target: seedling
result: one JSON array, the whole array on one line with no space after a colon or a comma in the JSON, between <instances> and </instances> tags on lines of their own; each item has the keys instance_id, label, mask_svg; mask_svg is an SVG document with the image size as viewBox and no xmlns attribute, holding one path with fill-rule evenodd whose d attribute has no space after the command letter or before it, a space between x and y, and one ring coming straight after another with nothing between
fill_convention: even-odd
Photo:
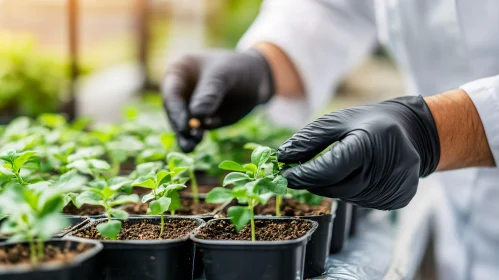
<instances>
[{"instance_id":1,"label":"seedling","mask_svg":"<svg viewBox=\"0 0 499 280\"><path fill-rule=\"evenodd\" d=\"M103 175L111 170L111 166L105 161L96 158L103 154L105 150L98 146L93 147L87 147L78 149L76 153L69 155L67 161L68 159L69 164L65 165L68 170L76 170L81 173L87 175L91 176L94 178L101 178Z\"/></svg>"},{"instance_id":2,"label":"seedling","mask_svg":"<svg viewBox=\"0 0 499 280\"><path fill-rule=\"evenodd\" d=\"M223 186L233 185L233 189L228 189L220 187L214 188L207 196L206 201L212 203L222 203L228 200L237 199L239 204L243 204L245 206L233 206L228 209L228 214L237 231L240 231L243 227L249 223L251 224L251 233L252 241L256 240L255 236L254 207L260 203L265 204L269 198L275 195L281 196L287 194L287 180L279 174L279 167L277 162L276 151L268 147L259 146L252 152L250 164L242 165L236 162L230 161L224 161L219 165L220 169L233 171L224 178ZM269 174L265 174L265 166L269 163L273 164L273 171Z\"/></svg>"},{"instance_id":3,"label":"seedling","mask_svg":"<svg viewBox=\"0 0 499 280\"><path fill-rule=\"evenodd\" d=\"M60 231L68 225L68 221L61 215L61 210L64 204L64 194L69 192L78 191L86 181L85 177L80 176L74 172L62 175L57 181L42 181L34 184L20 185L11 187L5 190L0 196L0 216L5 216L0 229L0 234L10 237L10 241L21 241L25 240L29 243L31 263L35 264L44 255L44 241Z\"/></svg>"},{"instance_id":4,"label":"seedling","mask_svg":"<svg viewBox=\"0 0 499 280\"><path fill-rule=\"evenodd\" d=\"M1 170L1 173L15 177L20 184L25 185L28 183L22 178L21 173L21 168L26 167L31 167L39 165L39 157L36 156L36 152L31 151L27 151L19 153L11 149L12 150L7 150L0 154L0 160L6 161L3 164L3 170Z\"/></svg>"},{"instance_id":5,"label":"seedling","mask_svg":"<svg viewBox=\"0 0 499 280\"><path fill-rule=\"evenodd\" d=\"M124 194L121 190L126 184L130 184L132 182L125 178L117 177L107 181L101 180L90 182L86 190L77 196L74 201L76 207L79 208L84 204L97 205L104 207L107 217L107 222L97 225L97 229L103 237L111 239L116 239L121 230L122 224L121 220L128 220L128 213L123 210L114 208L115 206L139 202L139 197L135 194ZM116 220L112 220L111 218L116 218Z\"/></svg>"},{"instance_id":6,"label":"seedling","mask_svg":"<svg viewBox=\"0 0 499 280\"><path fill-rule=\"evenodd\" d=\"M172 152L167 155L167 160L168 166L170 170L174 170L179 167L184 168L188 174L191 186L193 197L193 199L196 204L199 203L199 194L197 180L195 174L195 161L192 157L176 152Z\"/></svg>"},{"instance_id":7,"label":"seedling","mask_svg":"<svg viewBox=\"0 0 499 280\"><path fill-rule=\"evenodd\" d=\"M178 191L186 187L185 184L186 179L179 177L179 174L183 172L185 168L178 167L168 171L162 170L156 173L152 172L145 176L137 178L131 185L134 186L142 187L151 189L151 192L142 197L142 203L146 203L149 202L148 214L156 215L160 215L161 219L161 224L160 237L163 233L164 229L164 213L168 211L173 215L175 215L175 211L181 208L182 206Z\"/></svg>"}]
</instances>

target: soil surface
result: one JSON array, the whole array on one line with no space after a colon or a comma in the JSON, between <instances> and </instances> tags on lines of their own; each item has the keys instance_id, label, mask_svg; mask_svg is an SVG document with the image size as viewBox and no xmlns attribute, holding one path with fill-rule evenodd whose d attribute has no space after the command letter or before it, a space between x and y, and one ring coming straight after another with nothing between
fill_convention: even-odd
<instances>
[{"instance_id":1,"label":"soil surface","mask_svg":"<svg viewBox=\"0 0 499 280\"><path fill-rule=\"evenodd\" d=\"M186 198L181 198L182 204L182 208L175 211L175 215L192 215L211 214L221 205L215 204L207 203L201 200L198 204L194 203L194 200ZM147 214L148 207L148 203L139 202L135 204L129 204L125 205L123 209L130 214L143 215ZM169 214L167 211L165 214Z\"/></svg>"},{"instance_id":2,"label":"soil surface","mask_svg":"<svg viewBox=\"0 0 499 280\"><path fill-rule=\"evenodd\" d=\"M320 205L310 205L303 203L298 202L296 199L283 199L281 206L281 216L313 216L329 214L331 213L331 201L326 199L322 200ZM268 201L266 205L257 205L254 210L256 215L265 216L275 216L275 198L273 198ZM238 205L236 201L232 201L230 205L224 209L222 216L227 218L227 209L231 206Z\"/></svg>"},{"instance_id":3,"label":"soil surface","mask_svg":"<svg viewBox=\"0 0 499 280\"><path fill-rule=\"evenodd\" d=\"M44 254L43 258L38 261L41 263L65 263L69 262L81 253L82 253L91 248L92 245L88 244L84 244L80 243L77 247L73 249L67 248L61 248L50 245L45 246ZM0 247L0 266L27 265L31 265L30 259L29 246L26 244L19 244L9 249Z\"/></svg>"},{"instance_id":4,"label":"soil surface","mask_svg":"<svg viewBox=\"0 0 499 280\"><path fill-rule=\"evenodd\" d=\"M257 241L279 241L296 239L303 236L311 229L312 225L308 220L296 220L288 222L282 222L276 223L275 221L265 220L255 220L255 236ZM251 240L251 229L250 225L246 225L240 232L236 231L234 226L227 220L217 220L214 222L210 223L200 229L196 236L197 238L215 240Z\"/></svg>"},{"instance_id":5,"label":"soil surface","mask_svg":"<svg viewBox=\"0 0 499 280\"><path fill-rule=\"evenodd\" d=\"M101 206L88 205L86 204L82 205L82 207L78 209L72 202L70 202L63 208L63 212L64 214L81 216L89 216L100 215L104 213L105 212L103 207Z\"/></svg>"},{"instance_id":6,"label":"soil surface","mask_svg":"<svg viewBox=\"0 0 499 280\"><path fill-rule=\"evenodd\" d=\"M146 240L169 239L174 239L183 237L189 234L194 229L198 226L195 221L187 219L171 219L165 218L165 225L163 234L159 238L160 230L160 224L152 224L150 220L145 220L138 222L123 222L121 231L116 240ZM95 224L91 226L83 228L72 234L74 236L86 238L100 240L104 239L97 230Z\"/></svg>"}]
</instances>

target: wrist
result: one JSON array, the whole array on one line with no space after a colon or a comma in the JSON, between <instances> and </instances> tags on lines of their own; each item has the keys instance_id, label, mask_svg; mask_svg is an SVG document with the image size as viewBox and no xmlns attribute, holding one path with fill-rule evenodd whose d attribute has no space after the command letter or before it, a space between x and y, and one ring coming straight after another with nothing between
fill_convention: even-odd
<instances>
[{"instance_id":1,"label":"wrist","mask_svg":"<svg viewBox=\"0 0 499 280\"><path fill-rule=\"evenodd\" d=\"M298 72L290 58L278 47L274 44L262 42L251 47L261 53L265 58L270 67L272 74L274 86L275 94L287 98L304 98L305 96L303 83Z\"/></svg>"},{"instance_id":2,"label":"wrist","mask_svg":"<svg viewBox=\"0 0 499 280\"><path fill-rule=\"evenodd\" d=\"M456 89L433 96L424 98L433 116L437 129L440 140L440 160L436 170L440 171L456 169L475 166L494 166L495 164L480 117L473 103L465 91L461 89Z\"/></svg>"}]
</instances>

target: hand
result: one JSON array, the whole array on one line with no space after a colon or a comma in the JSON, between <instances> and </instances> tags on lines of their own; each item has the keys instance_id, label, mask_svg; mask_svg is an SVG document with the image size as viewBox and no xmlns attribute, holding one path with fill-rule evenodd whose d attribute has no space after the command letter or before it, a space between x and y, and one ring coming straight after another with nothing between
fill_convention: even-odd
<instances>
[{"instance_id":1,"label":"hand","mask_svg":"<svg viewBox=\"0 0 499 280\"><path fill-rule=\"evenodd\" d=\"M162 89L165 108L172 127L176 133L180 148L185 152L191 152L201 140L205 129L212 129L232 124L242 118L258 105L267 102L273 94L274 88L271 70L264 56L255 50L240 52L216 50L203 53L182 56L169 66L163 82ZM197 118L201 123L200 127L194 129L188 125L191 118Z\"/></svg>"},{"instance_id":2,"label":"hand","mask_svg":"<svg viewBox=\"0 0 499 280\"><path fill-rule=\"evenodd\" d=\"M423 98L419 96L398 98L372 105L361 106L330 113L309 124L280 146L278 150L278 160L285 163L304 163L283 170L282 174L288 181L289 187L308 190L316 195L338 198L365 207L387 210L402 208L408 204L416 192L419 178L431 174L438 166L440 155L440 146L438 133L431 113ZM312 158L337 141L326 153L312 160Z\"/></svg>"}]
</instances>

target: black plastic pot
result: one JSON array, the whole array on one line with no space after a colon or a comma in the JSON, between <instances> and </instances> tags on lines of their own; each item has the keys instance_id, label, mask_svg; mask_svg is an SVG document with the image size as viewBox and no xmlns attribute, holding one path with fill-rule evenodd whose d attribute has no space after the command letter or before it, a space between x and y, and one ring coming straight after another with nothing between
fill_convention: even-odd
<instances>
[{"instance_id":1,"label":"black plastic pot","mask_svg":"<svg viewBox=\"0 0 499 280\"><path fill-rule=\"evenodd\" d=\"M194 245L187 234L185 237L171 240L130 240L126 241L114 240L98 240L105 246L98 261L100 265L98 268L100 279L112 280L113 279L125 280L148 279L170 279L175 280L192 279L194 254ZM130 217L127 221L132 223L147 220L159 224L160 220L160 216L148 216L146 217ZM205 222L198 218L165 216L165 223L172 219L188 219L195 220L198 225L203 225ZM94 221L82 228L69 234L73 234L87 227L92 226L96 223L106 221L106 218Z\"/></svg>"},{"instance_id":2,"label":"black plastic pot","mask_svg":"<svg viewBox=\"0 0 499 280\"><path fill-rule=\"evenodd\" d=\"M350 226L349 232L349 236L351 237L355 235L357 230L357 224L359 216L359 207L355 205L352 205L352 210Z\"/></svg>"},{"instance_id":3,"label":"black plastic pot","mask_svg":"<svg viewBox=\"0 0 499 280\"><path fill-rule=\"evenodd\" d=\"M312 227L306 235L297 239L282 241L259 241L255 242L247 241L217 240L210 240L200 239L195 237L197 230L191 233L191 238L203 254L203 260L205 267L205 272L206 280L250 280L303 279L306 246L312 235L318 226L317 222L311 221ZM268 219L278 222L285 223L295 219L291 218L280 218L276 219L268 217L260 217L256 220ZM228 219L217 219L207 223L215 223L221 220L230 220Z\"/></svg>"},{"instance_id":4,"label":"black plastic pot","mask_svg":"<svg viewBox=\"0 0 499 280\"><path fill-rule=\"evenodd\" d=\"M0 279L5 280L45 280L49 279L54 280L79 280L96 279L95 266L97 258L103 247L101 243L91 240L82 240L74 238L70 238L66 239L54 239L46 241L45 245L50 245L62 248L76 248L79 244L84 243L91 244L93 247L74 258L70 263L53 263L41 264L35 268L27 266L20 266L4 267L0 268ZM1 247L13 247L19 243L4 243ZM28 242L21 242L26 244Z\"/></svg>"},{"instance_id":5,"label":"black plastic pot","mask_svg":"<svg viewBox=\"0 0 499 280\"><path fill-rule=\"evenodd\" d=\"M65 235L69 232L76 230L84 226L90 222L90 218L82 216L72 216L68 215L67 218L69 219L70 225L70 226L61 232L54 235L55 238L59 238L64 236Z\"/></svg>"},{"instance_id":6,"label":"black plastic pot","mask_svg":"<svg viewBox=\"0 0 499 280\"><path fill-rule=\"evenodd\" d=\"M337 201L336 217L333 224L333 231L330 248L330 253L333 254L341 252L344 247L347 240L350 229L351 218L352 210L352 204L347 203L342 201Z\"/></svg>"},{"instance_id":7,"label":"black plastic pot","mask_svg":"<svg viewBox=\"0 0 499 280\"><path fill-rule=\"evenodd\" d=\"M318 223L318 226L307 245L306 252L304 274L305 279L319 276L324 273L329 252L333 229L333 221L335 220L335 216L337 205L337 201L333 200L331 203L331 214L299 217L302 219L306 219L314 221Z\"/></svg>"}]
</instances>

